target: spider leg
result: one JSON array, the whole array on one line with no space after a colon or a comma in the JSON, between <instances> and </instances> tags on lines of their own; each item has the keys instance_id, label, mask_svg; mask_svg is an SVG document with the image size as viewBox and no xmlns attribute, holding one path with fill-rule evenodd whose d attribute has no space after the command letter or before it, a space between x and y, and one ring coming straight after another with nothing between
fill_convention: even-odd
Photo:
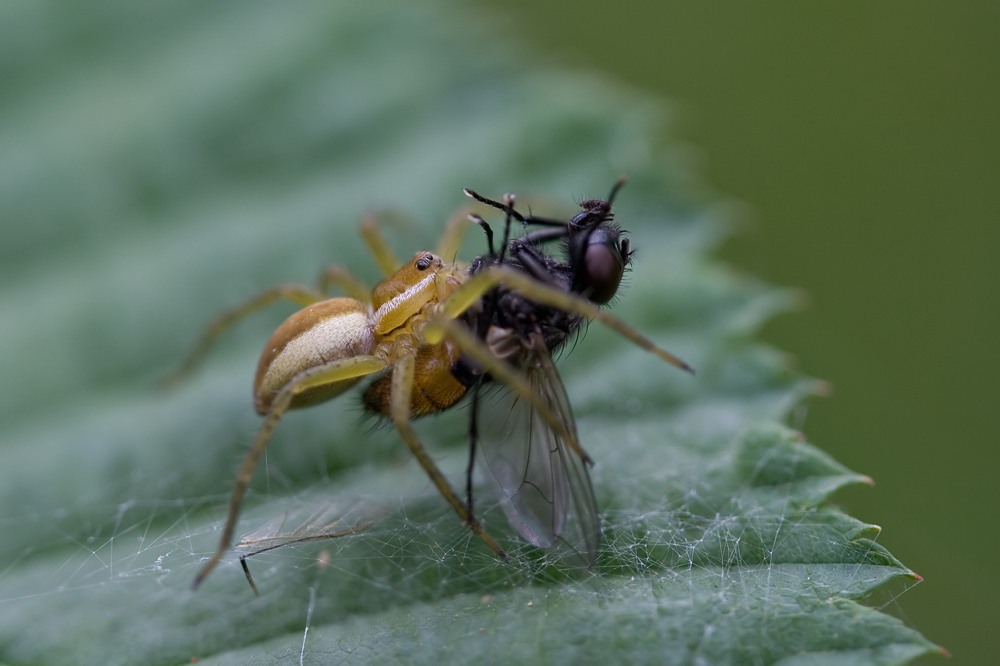
<instances>
[{"instance_id":1,"label":"spider leg","mask_svg":"<svg viewBox=\"0 0 1000 666\"><path fill-rule=\"evenodd\" d=\"M356 277L344 267L339 265L332 265L325 268L321 274L318 281L320 291L327 294L331 293L331 287L337 286L345 295L363 303L370 303L371 297L371 287Z\"/></svg>"},{"instance_id":2,"label":"spider leg","mask_svg":"<svg viewBox=\"0 0 1000 666\"><path fill-rule=\"evenodd\" d=\"M506 553L492 537L488 535L480 523L470 512L466 504L457 495L433 460L426 451L411 427L410 414L411 395L413 386L415 358L410 354L399 359L393 369L391 395L391 417L405 443L439 492L452 507L466 525L490 547L500 558L507 559Z\"/></svg>"},{"instance_id":3,"label":"spider leg","mask_svg":"<svg viewBox=\"0 0 1000 666\"><path fill-rule=\"evenodd\" d=\"M586 299L544 284L519 271L500 266L492 266L465 281L447 300L442 311L443 318L447 320L453 319L477 302L486 292L500 284L516 290L526 298L533 301L599 321L643 349L652 353L668 363L688 372L694 374L694 369L681 359L661 348L623 321L611 315ZM430 337L427 342L436 343L436 338Z\"/></svg>"},{"instance_id":4,"label":"spider leg","mask_svg":"<svg viewBox=\"0 0 1000 666\"><path fill-rule=\"evenodd\" d=\"M449 319L445 319L427 327L425 335L434 343L439 333L454 342L464 356L472 359L495 379L530 403L535 410L555 433L570 444L571 448L586 462L592 462L573 434L566 430L564 422L537 394L520 371L506 361L498 358L477 338L463 325Z\"/></svg>"},{"instance_id":5,"label":"spider leg","mask_svg":"<svg viewBox=\"0 0 1000 666\"><path fill-rule=\"evenodd\" d=\"M458 253L460 246L471 223L468 215L472 212L472 207L464 207L449 217L444 230L438 242L435 253L448 262L453 262Z\"/></svg>"},{"instance_id":6,"label":"spider leg","mask_svg":"<svg viewBox=\"0 0 1000 666\"><path fill-rule=\"evenodd\" d=\"M194 346L180 366L160 381L165 385L175 384L187 378L204 360L216 340L227 330L240 321L254 313L280 300L289 300L303 307L326 299L322 293L308 287L296 284L281 284L263 291L245 302L217 316L202 332Z\"/></svg>"},{"instance_id":7,"label":"spider leg","mask_svg":"<svg viewBox=\"0 0 1000 666\"><path fill-rule=\"evenodd\" d=\"M289 408L294 396L314 387L353 380L380 371L386 367L386 362L374 356L361 355L310 368L299 373L276 394L253 443L240 466L230 502L228 515L218 547L195 578L192 588L196 589L218 563L230 547L241 506L259 460L278 422Z\"/></svg>"},{"instance_id":8,"label":"spider leg","mask_svg":"<svg viewBox=\"0 0 1000 666\"><path fill-rule=\"evenodd\" d=\"M382 216L375 213L371 213L364 216L360 225L360 233L384 276L389 276L395 273L402 266L402 262L398 259L379 229L379 220Z\"/></svg>"}]
</instances>

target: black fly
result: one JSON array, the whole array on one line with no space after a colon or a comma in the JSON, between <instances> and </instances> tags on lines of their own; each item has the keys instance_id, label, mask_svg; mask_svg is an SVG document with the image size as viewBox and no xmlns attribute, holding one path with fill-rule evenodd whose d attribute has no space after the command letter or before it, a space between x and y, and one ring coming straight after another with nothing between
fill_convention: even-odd
<instances>
[{"instance_id":1,"label":"black fly","mask_svg":"<svg viewBox=\"0 0 1000 666\"><path fill-rule=\"evenodd\" d=\"M601 526L587 467L593 463L579 443L572 410L552 356L578 331L587 318L579 312L536 302L528 292L499 285L483 295L478 305L465 313L463 320L496 358L504 360L522 373L534 392L561 423L560 434L528 402L509 390L484 409L489 376L481 373L475 364L464 357L453 368L454 375L472 388L472 412L469 431L471 449L467 480L467 502L472 510L471 474L477 447L483 450L487 474L510 524L529 542L544 549L560 542L592 565L599 551ZM498 202L466 189L466 195L505 213L503 239L497 250L492 229L480 216L471 216L486 232L489 253L470 262L470 276L497 266L525 274L538 283L601 306L613 299L633 255L628 240L613 220L612 203L624 180L617 181L607 199L590 199L581 203L582 211L568 221L523 215L515 210L513 195ZM544 252L543 245L559 241L564 259ZM524 225L527 233L512 240L510 230L514 219Z\"/></svg>"}]
</instances>

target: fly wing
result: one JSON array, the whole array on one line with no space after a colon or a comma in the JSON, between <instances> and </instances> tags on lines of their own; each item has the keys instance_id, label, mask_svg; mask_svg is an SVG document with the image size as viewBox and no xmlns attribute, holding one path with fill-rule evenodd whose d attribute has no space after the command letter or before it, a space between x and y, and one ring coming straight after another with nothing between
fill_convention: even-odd
<instances>
[{"instance_id":1,"label":"fly wing","mask_svg":"<svg viewBox=\"0 0 1000 666\"><path fill-rule=\"evenodd\" d=\"M578 442L574 419L564 387L546 346L539 336L534 336L529 349L528 362L518 365L534 392L561 424L562 435L558 434L528 401L512 390L502 390L498 394L480 401L480 443L485 461L486 476L493 487L510 524L530 543L545 549L558 544L578 554L589 566L596 560L600 541L600 521L583 451Z\"/></svg>"}]
</instances>

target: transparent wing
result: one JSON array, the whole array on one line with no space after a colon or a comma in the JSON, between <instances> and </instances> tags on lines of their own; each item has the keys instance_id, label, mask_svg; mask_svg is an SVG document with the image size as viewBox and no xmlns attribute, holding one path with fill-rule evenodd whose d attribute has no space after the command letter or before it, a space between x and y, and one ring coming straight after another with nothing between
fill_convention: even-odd
<instances>
[{"instance_id":1,"label":"transparent wing","mask_svg":"<svg viewBox=\"0 0 1000 666\"><path fill-rule=\"evenodd\" d=\"M588 567L596 560L600 543L600 519L582 448L578 444L574 418L561 380L541 337L536 335L529 350L528 362L518 366L534 391L562 423L564 431L572 441L560 437L527 401L507 389L482 397L479 406L479 443L485 462L484 471L498 498L509 522L528 542L542 548L560 545L578 554Z\"/></svg>"}]
</instances>

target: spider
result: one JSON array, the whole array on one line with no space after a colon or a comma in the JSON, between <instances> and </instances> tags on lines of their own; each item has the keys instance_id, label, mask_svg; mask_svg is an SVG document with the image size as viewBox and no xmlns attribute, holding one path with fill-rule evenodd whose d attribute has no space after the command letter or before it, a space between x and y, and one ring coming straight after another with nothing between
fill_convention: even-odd
<instances>
[{"instance_id":1,"label":"spider","mask_svg":"<svg viewBox=\"0 0 1000 666\"><path fill-rule=\"evenodd\" d=\"M586 523L582 530L587 552L596 554L599 525L585 464L591 461L577 441L571 411L549 355L579 326L580 318L597 319L666 361L689 370L688 366L597 306L615 294L622 271L610 286L578 286L600 271L590 268L591 246L579 229L609 229L610 201L584 201L585 211L569 222L522 216L514 210L512 196L504 205L467 191L469 196L508 213L501 252L492 248L492 230L479 216L471 217L486 230L491 255L477 258L471 266L444 262L440 256L454 256L465 227L456 216L447 227L439 243L439 252L421 251L400 266L370 217L362 223L362 235L387 277L367 294L360 282L338 267L325 270L320 286L339 285L351 296L326 299L321 292L298 285L278 285L219 317L205 330L191 355L172 378L182 376L200 362L214 340L235 321L283 297L305 306L276 329L261 353L254 382L254 405L265 419L238 472L219 546L192 582L196 589L229 550L246 490L273 430L286 411L330 400L368 376L378 375L364 394L367 409L389 417L430 480L467 526L504 560L507 555L473 515L470 479L466 502L460 499L412 430L412 418L445 410L460 401L472 385L475 406L470 431L474 450L480 431L477 421L479 388L486 380L504 385L519 405L526 406L534 429L546 431L545 441L557 442L563 466L553 479L559 485L570 474L568 496L585 507L567 511L565 488L541 501L558 505L538 532L536 502L517 499L515 481L499 481L503 506L512 525L533 544L545 546L561 534L567 514ZM505 295L521 309L558 318L566 314L577 323L562 326L563 332L547 339L538 329L503 329L501 317L514 311L503 305ZM533 245L563 239L572 255L567 263L546 257ZM527 224L549 226L508 242L511 217ZM496 332L506 330L507 341L522 346L520 355L504 353ZM628 244L616 238L612 245L627 264ZM539 392L536 368L550 377ZM495 478L505 463L490 463ZM519 477L517 484L531 483L530 474ZM583 220L598 219L598 224L582 224ZM517 473L505 468L501 477Z\"/></svg>"}]
</instances>

